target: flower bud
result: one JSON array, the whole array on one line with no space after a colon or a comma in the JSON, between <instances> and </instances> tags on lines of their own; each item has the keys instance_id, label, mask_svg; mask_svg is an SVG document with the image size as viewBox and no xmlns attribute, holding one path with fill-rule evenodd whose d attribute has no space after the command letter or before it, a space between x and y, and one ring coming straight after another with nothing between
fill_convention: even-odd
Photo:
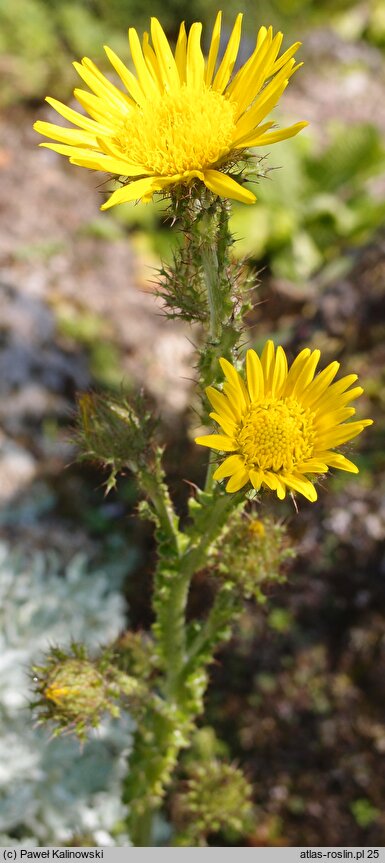
<instances>
[{"instance_id":1,"label":"flower bud","mask_svg":"<svg viewBox=\"0 0 385 863\"><path fill-rule=\"evenodd\" d=\"M225 763L216 759L207 762L195 764L186 783L186 789L178 799L178 817L183 825L180 845L184 843L182 838L199 840L199 844L205 844L206 837L210 834L222 831L226 834L241 834L246 832L251 828L253 811L251 800L252 788L241 770L234 765Z\"/></svg>"},{"instance_id":2,"label":"flower bud","mask_svg":"<svg viewBox=\"0 0 385 863\"><path fill-rule=\"evenodd\" d=\"M116 718L120 712L119 701L136 705L143 695L143 686L136 678L120 671L113 663L110 652L106 652L93 661L88 657L86 649L81 645L74 644L68 654L61 650L54 648L51 654L46 657L46 664L33 668L34 680L38 698L34 705L38 710L38 723L53 722L56 727L53 735L73 732L83 740L86 736L88 729L98 726L105 712Z\"/></svg>"},{"instance_id":3,"label":"flower bud","mask_svg":"<svg viewBox=\"0 0 385 863\"><path fill-rule=\"evenodd\" d=\"M289 546L284 525L269 518L259 519L254 516L250 517L239 511L235 511L231 516L215 552L213 561L215 569L247 599L253 598L263 604L266 600L264 590L273 582L285 582L285 574L283 570L283 565L287 559L294 556L294 550Z\"/></svg>"}]
</instances>

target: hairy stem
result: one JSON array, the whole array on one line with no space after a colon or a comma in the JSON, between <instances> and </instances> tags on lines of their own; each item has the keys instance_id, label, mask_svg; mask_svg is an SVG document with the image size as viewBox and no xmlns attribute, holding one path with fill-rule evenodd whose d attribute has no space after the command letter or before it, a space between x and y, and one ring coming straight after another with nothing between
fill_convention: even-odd
<instances>
[{"instance_id":1,"label":"hairy stem","mask_svg":"<svg viewBox=\"0 0 385 863\"><path fill-rule=\"evenodd\" d=\"M188 642L186 614L190 586L193 575L206 566L211 547L217 541L230 514L244 499L242 493L228 495L212 485L216 456L210 455L204 491L198 500L192 525L182 532L167 488L159 454L153 472L144 472L141 478L143 488L151 502L156 531L158 559L154 581L153 606L155 620L153 625L154 645L158 674L157 682L158 704L148 704L139 719L130 762L130 772L125 781L125 799L132 807L129 822L134 845L144 845L151 841L151 824L153 813L160 805L175 768L180 750L189 745L196 717L202 710L203 696L207 683L206 668L219 641L227 635L232 620L238 616L239 604L230 593L220 589L207 619L192 641ZM202 388L218 380L218 357L231 355L240 338L240 323L234 312L234 288L229 251L232 241L228 227L229 205L205 190L201 200L174 200L176 215L181 216L186 248L179 273L177 267L169 271L166 301L171 312L177 307L172 297L172 272L177 286L182 287L184 278L188 295L188 272L195 291L185 303L183 290L178 294L180 307L188 320L194 320L194 296L200 301L198 320L207 321L204 345L200 350L199 370Z\"/></svg>"}]
</instances>

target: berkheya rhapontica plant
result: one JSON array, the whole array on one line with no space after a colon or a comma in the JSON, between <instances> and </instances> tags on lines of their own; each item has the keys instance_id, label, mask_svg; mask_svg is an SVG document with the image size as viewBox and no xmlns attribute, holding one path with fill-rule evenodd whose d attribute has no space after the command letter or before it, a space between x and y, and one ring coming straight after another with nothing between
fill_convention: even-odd
<instances>
[{"instance_id":1,"label":"berkheya rhapontica plant","mask_svg":"<svg viewBox=\"0 0 385 863\"><path fill-rule=\"evenodd\" d=\"M230 198L251 206L257 198L245 183L262 174L257 150L298 134L306 122L276 130L268 117L298 66L294 58L300 42L281 53L282 34L261 26L250 58L234 72L240 43L242 15L238 16L220 61L221 12L217 15L206 60L200 45L202 24L194 23L187 34L183 23L173 52L157 18L141 42L135 29L128 30L134 73L108 47L105 51L119 80L117 87L86 57L74 66L89 89L76 89L73 94L86 113L80 113L50 97L47 101L72 127L37 121L34 129L55 142L41 144L69 157L71 163L113 175L119 185L101 209L132 200L150 201L156 192L168 198L170 213L183 238L172 264L162 269L158 290L168 315L201 324L201 338L195 366L202 432L214 421L220 433L202 434L195 441L211 449L204 488L191 491L188 520L182 530L167 485L156 423L143 398L132 399L86 394L79 399L79 442L82 455L109 468L108 491L115 485L118 472L132 470L142 497L140 515L154 523L158 554L151 601L155 620L151 634L127 633L113 650L91 659L80 644L67 652L56 648L36 670L41 718L55 720L58 732L71 729L83 737L106 710L115 716L124 704L136 719L136 731L124 786L130 836L134 845L151 845L153 816L161 805L182 751L190 749L195 759L187 759L178 804L181 825L176 843L204 844L209 833L226 827L241 833L252 823L251 789L240 769L219 757L215 743L202 745L202 732L196 732L196 720L203 715L209 667L218 645L229 638L246 599L265 602L265 584L282 580L282 561L292 553L282 525L257 517L260 494L301 495L313 502L317 500L316 479L332 468L358 472L339 448L370 424L370 420L349 421L355 412L350 403L362 393L353 374L335 380L340 365L334 361L316 375L320 352L305 347L289 366L283 348L268 341L260 356L251 348L244 354L243 315L249 307L250 287L243 268L232 256L233 239L229 230ZM185 621L191 579L202 569L211 574L217 592L204 620ZM218 465L218 452L226 455Z\"/></svg>"}]
</instances>

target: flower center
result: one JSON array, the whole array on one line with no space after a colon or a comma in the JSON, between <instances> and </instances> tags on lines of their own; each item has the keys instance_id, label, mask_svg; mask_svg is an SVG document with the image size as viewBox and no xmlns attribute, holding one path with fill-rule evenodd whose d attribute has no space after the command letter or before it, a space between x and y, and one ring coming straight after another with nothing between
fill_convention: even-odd
<instances>
[{"instance_id":1,"label":"flower center","mask_svg":"<svg viewBox=\"0 0 385 863\"><path fill-rule=\"evenodd\" d=\"M293 397L282 399L268 399L262 402L250 406L239 428L237 439L240 451L244 458L247 467L264 470L292 472L296 465L311 457L313 453L314 430L313 415L311 411L302 407Z\"/></svg>"},{"instance_id":2,"label":"flower center","mask_svg":"<svg viewBox=\"0 0 385 863\"><path fill-rule=\"evenodd\" d=\"M125 120L115 138L115 143L131 161L142 165L152 173L159 176L170 176L194 170L201 170L217 164L225 158L231 148L235 126L234 120L236 105L228 100L219 93L203 86L200 90L185 84L176 91L163 93L155 100L151 100L143 107L135 106Z\"/></svg>"}]
</instances>

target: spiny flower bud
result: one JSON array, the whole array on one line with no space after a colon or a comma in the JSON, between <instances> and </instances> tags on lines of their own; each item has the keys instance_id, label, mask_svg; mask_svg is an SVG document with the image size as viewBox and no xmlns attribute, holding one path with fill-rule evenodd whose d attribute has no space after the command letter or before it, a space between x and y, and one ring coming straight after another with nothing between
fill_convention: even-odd
<instances>
[{"instance_id":1,"label":"spiny flower bud","mask_svg":"<svg viewBox=\"0 0 385 863\"><path fill-rule=\"evenodd\" d=\"M273 582L285 582L285 575L281 570L282 566L287 559L294 556L295 552L287 543L284 525L269 518L261 519L236 511L231 516L222 535L220 543L217 547L214 556L214 566L221 575L238 589L246 599L253 598L262 604L267 600L262 589L266 587Z\"/></svg>"},{"instance_id":2,"label":"spiny flower bud","mask_svg":"<svg viewBox=\"0 0 385 863\"><path fill-rule=\"evenodd\" d=\"M148 681L157 672L157 658L153 640L149 634L143 631L133 632L129 630L122 634L113 645L115 664L122 672L133 675L141 681Z\"/></svg>"},{"instance_id":3,"label":"spiny flower bud","mask_svg":"<svg viewBox=\"0 0 385 863\"><path fill-rule=\"evenodd\" d=\"M155 451L154 438L157 422L141 394L130 401L122 394L121 398L87 393L78 398L79 410L77 436L77 441L83 453L83 457L101 463L110 470L110 476L106 484L107 492L116 486L116 474L128 469L137 472L144 468L151 469Z\"/></svg>"},{"instance_id":4,"label":"spiny flower bud","mask_svg":"<svg viewBox=\"0 0 385 863\"><path fill-rule=\"evenodd\" d=\"M179 817L184 825L181 844L184 844L183 839L198 839L200 845L204 844L208 834L220 832L240 834L247 832L251 827L253 810L251 800L252 788L241 770L233 765L224 763L216 758L208 762L195 764L191 769L190 775L186 783L186 790L180 796L178 800Z\"/></svg>"},{"instance_id":5,"label":"spiny flower bud","mask_svg":"<svg viewBox=\"0 0 385 863\"><path fill-rule=\"evenodd\" d=\"M98 726L104 713L108 713L114 717L118 717L120 712L118 700L135 699L140 695L141 685L135 678L121 672L111 664L111 655L106 653L96 660L90 659L83 645L74 644L68 654L59 649L54 649L46 659L45 665L36 666L32 669L38 700L32 705L38 709L38 722L52 721L56 727L53 735L74 732L79 738L84 739L89 729Z\"/></svg>"},{"instance_id":6,"label":"spiny flower bud","mask_svg":"<svg viewBox=\"0 0 385 863\"><path fill-rule=\"evenodd\" d=\"M63 714L70 718L75 718L79 716L92 717L105 707L105 685L103 677L97 670L91 662L73 659L69 659L61 665L54 668L48 677L46 686L44 690L44 696L55 704Z\"/></svg>"}]
</instances>

